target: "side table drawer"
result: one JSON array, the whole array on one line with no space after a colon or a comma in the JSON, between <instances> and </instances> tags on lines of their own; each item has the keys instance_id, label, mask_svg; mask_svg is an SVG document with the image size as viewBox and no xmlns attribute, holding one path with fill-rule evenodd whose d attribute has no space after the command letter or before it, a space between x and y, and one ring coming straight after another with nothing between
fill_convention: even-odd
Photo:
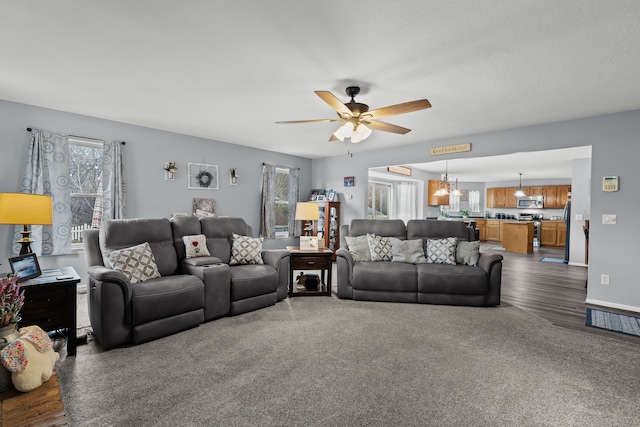
<instances>
[{"instance_id":1,"label":"side table drawer","mask_svg":"<svg viewBox=\"0 0 640 427\"><path fill-rule=\"evenodd\" d=\"M331 267L331 258L329 257L302 256L302 257L290 257L291 268L296 269L327 269Z\"/></svg>"},{"instance_id":2,"label":"side table drawer","mask_svg":"<svg viewBox=\"0 0 640 427\"><path fill-rule=\"evenodd\" d=\"M66 302L67 294L64 289L57 289L59 290L35 291L26 291L22 313L26 312L45 311L50 311L56 308L66 309L67 301Z\"/></svg>"},{"instance_id":3,"label":"side table drawer","mask_svg":"<svg viewBox=\"0 0 640 427\"><path fill-rule=\"evenodd\" d=\"M62 310L48 312L42 311L27 313L22 313L22 318L20 322L20 326L36 325L40 326L43 330L48 331L55 329L59 329L67 327L67 312Z\"/></svg>"}]
</instances>

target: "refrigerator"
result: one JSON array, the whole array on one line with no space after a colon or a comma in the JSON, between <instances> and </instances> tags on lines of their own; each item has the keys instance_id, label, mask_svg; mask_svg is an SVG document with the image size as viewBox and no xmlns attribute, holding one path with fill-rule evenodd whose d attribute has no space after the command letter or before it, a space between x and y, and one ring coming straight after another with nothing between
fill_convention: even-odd
<instances>
[{"instance_id":1,"label":"refrigerator","mask_svg":"<svg viewBox=\"0 0 640 427\"><path fill-rule=\"evenodd\" d=\"M565 249L564 258L564 263L567 264L569 263L570 245L570 236L571 214L571 201L570 200L565 203L563 216L566 229Z\"/></svg>"}]
</instances>

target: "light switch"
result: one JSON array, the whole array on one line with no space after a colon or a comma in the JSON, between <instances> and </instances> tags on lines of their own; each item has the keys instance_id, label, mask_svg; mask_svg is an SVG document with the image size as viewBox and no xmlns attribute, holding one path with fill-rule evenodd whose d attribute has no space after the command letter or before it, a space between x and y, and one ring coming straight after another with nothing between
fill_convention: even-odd
<instances>
[{"instance_id":1,"label":"light switch","mask_svg":"<svg viewBox=\"0 0 640 427\"><path fill-rule=\"evenodd\" d=\"M616 215L614 214L603 214L602 218L602 222L603 224L612 225L616 224Z\"/></svg>"},{"instance_id":2,"label":"light switch","mask_svg":"<svg viewBox=\"0 0 640 427\"><path fill-rule=\"evenodd\" d=\"M575 216L575 220L578 221L584 220L583 219L583 214L576 214Z\"/></svg>"}]
</instances>

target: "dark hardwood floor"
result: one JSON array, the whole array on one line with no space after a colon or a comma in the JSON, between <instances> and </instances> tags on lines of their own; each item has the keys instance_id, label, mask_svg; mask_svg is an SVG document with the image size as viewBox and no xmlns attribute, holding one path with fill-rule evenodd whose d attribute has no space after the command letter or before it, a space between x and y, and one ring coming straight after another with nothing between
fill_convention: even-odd
<instances>
[{"instance_id":1,"label":"dark hardwood floor","mask_svg":"<svg viewBox=\"0 0 640 427\"><path fill-rule=\"evenodd\" d=\"M564 258L564 248L549 248L545 247L534 250L533 254L520 254L490 249L500 246L500 243L482 242L480 251L490 253L499 253L504 257L502 278L501 299L503 303L510 304L559 326L575 329L594 334L604 335L618 339L640 344L640 337L636 337L585 326L586 308L590 307L635 316L639 314L609 308L585 304L586 294L585 284L587 277L587 268L539 261L541 257Z\"/></svg>"}]
</instances>

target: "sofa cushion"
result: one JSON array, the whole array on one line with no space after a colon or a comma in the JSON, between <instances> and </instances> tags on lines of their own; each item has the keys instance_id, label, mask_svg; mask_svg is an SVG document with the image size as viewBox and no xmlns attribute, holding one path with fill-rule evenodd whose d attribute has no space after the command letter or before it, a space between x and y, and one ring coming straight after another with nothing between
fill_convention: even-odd
<instances>
[{"instance_id":1,"label":"sofa cushion","mask_svg":"<svg viewBox=\"0 0 640 427\"><path fill-rule=\"evenodd\" d=\"M479 251L480 241L465 242L458 242L456 249L456 264L462 264L476 266L478 262L479 258Z\"/></svg>"},{"instance_id":2,"label":"sofa cushion","mask_svg":"<svg viewBox=\"0 0 640 427\"><path fill-rule=\"evenodd\" d=\"M418 290L419 293L463 294L474 295L484 295L488 290L488 283L486 273L482 268L463 265L433 264L420 264L415 266L417 270Z\"/></svg>"},{"instance_id":3,"label":"sofa cushion","mask_svg":"<svg viewBox=\"0 0 640 427\"><path fill-rule=\"evenodd\" d=\"M197 235L190 235L182 237L185 248L185 258L192 258L210 256L206 243L206 237L202 233Z\"/></svg>"},{"instance_id":4,"label":"sofa cushion","mask_svg":"<svg viewBox=\"0 0 640 427\"><path fill-rule=\"evenodd\" d=\"M407 222L406 229L407 239L426 238L436 238L457 237L463 240L469 241L469 236L466 225L463 221L451 221L429 220L410 220Z\"/></svg>"},{"instance_id":5,"label":"sofa cushion","mask_svg":"<svg viewBox=\"0 0 640 427\"><path fill-rule=\"evenodd\" d=\"M427 263L422 239L402 240L393 238L391 239L392 247L392 256L393 254L392 262L398 262L418 264L419 263Z\"/></svg>"},{"instance_id":6,"label":"sofa cushion","mask_svg":"<svg viewBox=\"0 0 640 427\"><path fill-rule=\"evenodd\" d=\"M133 284L149 280L160 277L160 274L153 253L150 248L149 244L147 242L134 246L112 251L107 253L106 257L112 269L122 272L129 280Z\"/></svg>"},{"instance_id":7,"label":"sofa cushion","mask_svg":"<svg viewBox=\"0 0 640 427\"><path fill-rule=\"evenodd\" d=\"M240 235L233 233L233 237L231 257L228 265L254 264L263 264L262 251L263 238L252 238L254 237Z\"/></svg>"},{"instance_id":8,"label":"sofa cushion","mask_svg":"<svg viewBox=\"0 0 640 427\"><path fill-rule=\"evenodd\" d=\"M133 324L137 325L203 308L204 306L204 283L194 275L172 275L140 283L132 288L132 296Z\"/></svg>"},{"instance_id":9,"label":"sofa cushion","mask_svg":"<svg viewBox=\"0 0 640 427\"><path fill-rule=\"evenodd\" d=\"M426 243L426 257L428 263L443 264L447 264L456 265L456 237L448 237L450 238L438 239L428 239Z\"/></svg>"},{"instance_id":10,"label":"sofa cushion","mask_svg":"<svg viewBox=\"0 0 640 427\"><path fill-rule=\"evenodd\" d=\"M349 252L350 252L356 262L364 262L371 261L371 254L369 249L369 245L367 235L351 237L353 236L344 236L347 243Z\"/></svg>"},{"instance_id":11,"label":"sofa cushion","mask_svg":"<svg viewBox=\"0 0 640 427\"><path fill-rule=\"evenodd\" d=\"M392 251L392 246L389 237L379 236L372 234L367 233L367 239L371 256L371 261L375 262L386 261L391 261L393 256Z\"/></svg>"},{"instance_id":12,"label":"sofa cushion","mask_svg":"<svg viewBox=\"0 0 640 427\"><path fill-rule=\"evenodd\" d=\"M266 265L257 265L238 265L229 269L231 278L231 302L236 301L261 295L276 292L279 282L279 277L277 271L272 266Z\"/></svg>"},{"instance_id":13,"label":"sofa cushion","mask_svg":"<svg viewBox=\"0 0 640 427\"><path fill-rule=\"evenodd\" d=\"M231 253L231 249L233 241L233 233L246 236L252 236L252 229L242 218L214 217L208 217L200 220L201 230L202 234L207 235L207 246L212 256L219 258L224 263L229 264Z\"/></svg>"},{"instance_id":14,"label":"sofa cushion","mask_svg":"<svg viewBox=\"0 0 640 427\"><path fill-rule=\"evenodd\" d=\"M353 290L365 290L395 292L417 292L417 274L415 265L403 263L361 262L353 264Z\"/></svg>"}]
</instances>

